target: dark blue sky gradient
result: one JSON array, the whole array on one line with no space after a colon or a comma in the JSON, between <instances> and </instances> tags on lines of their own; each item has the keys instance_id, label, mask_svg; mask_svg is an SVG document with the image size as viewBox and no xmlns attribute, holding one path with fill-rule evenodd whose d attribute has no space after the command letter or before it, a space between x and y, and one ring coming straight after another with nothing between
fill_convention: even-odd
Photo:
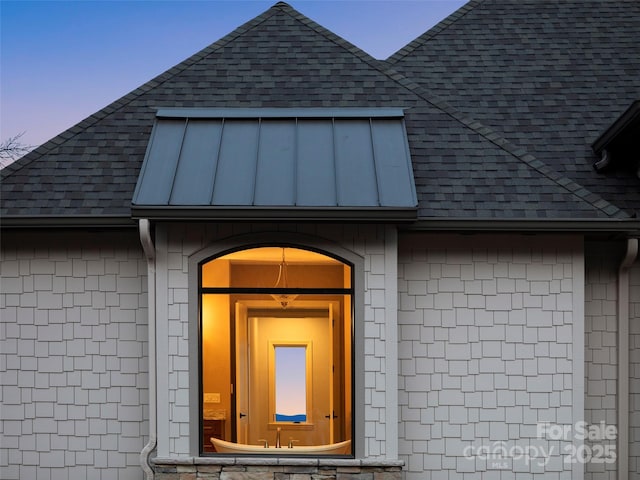
<instances>
[{"instance_id":1,"label":"dark blue sky gradient","mask_svg":"<svg viewBox=\"0 0 640 480\"><path fill-rule=\"evenodd\" d=\"M198 51L269 8L277 0L233 1L206 0L196 1L14 1L0 0L0 141L24 131L22 142L33 146L41 144ZM289 5L377 58L386 58L464 4L466 0L358 0L290 0Z\"/></svg>"}]
</instances>

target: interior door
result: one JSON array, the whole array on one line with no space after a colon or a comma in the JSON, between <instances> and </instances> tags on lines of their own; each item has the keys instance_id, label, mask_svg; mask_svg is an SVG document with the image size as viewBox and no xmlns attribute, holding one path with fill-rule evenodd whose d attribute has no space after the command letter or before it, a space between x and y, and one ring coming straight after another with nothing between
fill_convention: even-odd
<instances>
[{"instance_id":1,"label":"interior door","mask_svg":"<svg viewBox=\"0 0 640 480\"><path fill-rule=\"evenodd\" d=\"M250 316L248 321L249 365L249 389L251 393L249 402L250 420L248 443L257 444L262 439L267 439L270 445L274 445L276 428L281 427L281 443L285 444L290 438L298 441L300 445L318 445L332 443L332 385L333 343L331 331L331 320L328 314L323 317L256 317ZM276 422L272 404L268 401L272 396L275 386L270 383L275 376L269 358L275 345L313 345L311 350L308 389L310 411L307 412L307 421L296 425L289 422Z\"/></svg>"}]
</instances>

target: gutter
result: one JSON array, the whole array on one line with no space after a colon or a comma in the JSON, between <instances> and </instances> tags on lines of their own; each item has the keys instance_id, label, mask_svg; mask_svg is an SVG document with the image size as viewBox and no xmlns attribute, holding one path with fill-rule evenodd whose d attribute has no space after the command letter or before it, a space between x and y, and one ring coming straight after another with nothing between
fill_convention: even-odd
<instances>
[{"instance_id":1,"label":"gutter","mask_svg":"<svg viewBox=\"0 0 640 480\"><path fill-rule=\"evenodd\" d=\"M186 207L176 206L141 206L131 205L131 218L146 218L160 221L213 221L217 222L228 221L277 222L345 222L388 223L411 223L417 220L417 207L295 207L233 206L215 207L217 208L193 206Z\"/></svg>"},{"instance_id":2,"label":"gutter","mask_svg":"<svg viewBox=\"0 0 640 480\"><path fill-rule=\"evenodd\" d=\"M149 371L148 373L149 383L149 436L148 443L145 445L140 454L140 462L145 475L146 480L152 480L156 477L150 461L150 457L157 444L157 411L156 400L157 394L156 369L156 290L155 286L156 282L156 253L151 233L151 222L147 219L139 219L139 226L140 240L147 260L148 270L148 358Z\"/></svg>"},{"instance_id":3,"label":"gutter","mask_svg":"<svg viewBox=\"0 0 640 480\"><path fill-rule=\"evenodd\" d=\"M517 232L527 232L536 233L547 232L570 233L622 233L634 236L640 236L640 220L634 218L628 219L574 219L570 218L564 219L525 219L521 218L505 219L480 218L476 219L428 219L424 218L408 225L399 225L400 230L404 232Z\"/></svg>"},{"instance_id":4,"label":"gutter","mask_svg":"<svg viewBox=\"0 0 640 480\"><path fill-rule=\"evenodd\" d=\"M629 309L629 270L637 258L638 252L638 238L628 238L625 255L620 265L618 273L618 384L617 399L618 421L617 444L617 480L627 480L629 476L629 357L629 324L630 320Z\"/></svg>"},{"instance_id":5,"label":"gutter","mask_svg":"<svg viewBox=\"0 0 640 480\"><path fill-rule=\"evenodd\" d=\"M66 228L136 228L136 221L131 219L130 215L125 216L79 215L66 215L56 216L44 215L40 216L20 215L6 215L1 217L1 229L13 229Z\"/></svg>"},{"instance_id":6,"label":"gutter","mask_svg":"<svg viewBox=\"0 0 640 480\"><path fill-rule=\"evenodd\" d=\"M397 224L400 232L533 232L584 233L618 233L640 237L640 220L635 218L621 219L532 219L520 218L506 219L484 218L474 219L416 218L416 210L398 209L386 209L386 211L361 209L319 209L307 208L293 212L280 209L254 207L250 209L229 207L218 211L205 213L202 209L191 209L187 211L176 210L172 212L166 210L149 208L142 210L133 208L130 216L4 216L0 217L0 229L5 230L15 229L86 228L104 229L111 228L137 228L137 219L149 219L180 222L189 221L250 221L261 222L290 221L315 223L322 222L347 222L390 223Z\"/></svg>"}]
</instances>

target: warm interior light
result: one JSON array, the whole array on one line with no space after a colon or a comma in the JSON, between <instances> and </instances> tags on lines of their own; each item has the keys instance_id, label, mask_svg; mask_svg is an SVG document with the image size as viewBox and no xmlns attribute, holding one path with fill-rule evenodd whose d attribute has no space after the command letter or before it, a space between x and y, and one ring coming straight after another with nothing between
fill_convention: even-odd
<instances>
[{"instance_id":1,"label":"warm interior light","mask_svg":"<svg viewBox=\"0 0 640 480\"><path fill-rule=\"evenodd\" d=\"M281 288L285 289L288 288L287 271L287 265L285 259L285 248L282 248L282 260L279 266L278 278L274 287L275 288ZM293 294L283 293L281 294L272 294L271 297L282 306L283 309L286 309L295 299L299 295Z\"/></svg>"}]
</instances>

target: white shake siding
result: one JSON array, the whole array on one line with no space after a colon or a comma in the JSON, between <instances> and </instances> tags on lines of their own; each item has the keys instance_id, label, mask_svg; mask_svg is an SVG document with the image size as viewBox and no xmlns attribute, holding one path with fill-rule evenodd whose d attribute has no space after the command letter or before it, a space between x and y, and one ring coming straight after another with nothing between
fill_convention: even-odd
<instances>
[{"instance_id":1,"label":"white shake siding","mask_svg":"<svg viewBox=\"0 0 640 480\"><path fill-rule=\"evenodd\" d=\"M0 439L0 476L3 480L22 479L142 479L139 456L148 432L146 265L135 233L116 235L22 235L18 237L8 233L3 236L0 269L0 374L1 378Z\"/></svg>"},{"instance_id":2,"label":"white shake siding","mask_svg":"<svg viewBox=\"0 0 640 480\"><path fill-rule=\"evenodd\" d=\"M583 304L582 243L580 238L509 236L446 236L415 234L402 237L399 243L399 415L400 457L405 460L406 480L528 478L544 472L544 479L570 479L572 466L564 463L560 452L569 443L538 438L537 424L544 422L570 426L581 414L583 371L581 363L574 364L574 332L582 332L581 308ZM478 447L514 453L526 448L544 451L548 458L529 461L521 457L493 462L478 454Z\"/></svg>"},{"instance_id":3,"label":"white shake siding","mask_svg":"<svg viewBox=\"0 0 640 480\"><path fill-rule=\"evenodd\" d=\"M585 332L586 345L585 352L585 420L591 424L605 423L617 428L629 428L629 475L640 476L640 264L636 263L630 270L630 287L629 296L630 302L629 347L629 425L619 425L617 397L618 379L618 330L617 291L618 271L622 255L622 246L604 242L591 242L586 244ZM596 462L592 461L585 465L585 480L617 480L617 462ZM616 446L616 439L605 439L586 443L593 449L595 445Z\"/></svg>"},{"instance_id":4,"label":"white shake siding","mask_svg":"<svg viewBox=\"0 0 640 480\"><path fill-rule=\"evenodd\" d=\"M608 425L617 426L617 370L618 366L617 311L617 278L620 259L620 251L605 243L590 242L586 244L585 290L585 421L593 425L603 421ZM585 480L613 480L617 478L616 463L590 462L585 465ZM587 440L586 444L591 448L596 444L609 443L615 446L615 441L593 442Z\"/></svg>"},{"instance_id":5,"label":"white shake siding","mask_svg":"<svg viewBox=\"0 0 640 480\"><path fill-rule=\"evenodd\" d=\"M385 275L385 267L391 255L391 262L395 263L396 251L395 234L390 235L384 226L352 226L306 225L293 226L261 225L234 226L230 225L176 225L158 226L156 241L158 282L158 369L158 457L187 457L193 455L190 445L192 419L190 405L198 400L189 391L190 374L189 355L197 355L197 341L189 340L188 270L189 256L215 242L236 237L246 239L255 234L274 232L281 241L288 241L287 232L302 234L318 239L326 239L364 258L364 278L356 278L355 282L364 282L364 298L360 299L364 306L364 372L357 372L364 380L364 405L356 405L354 409L364 409L364 457L394 458L396 449L386 450L387 431L395 432L397 409L388 410L389 394L389 381L395 387L395 378L390 380L386 375L388 361L395 362L395 345L386 345L386 319L395 317L397 310L387 308L384 296L390 293L395 295L396 277Z\"/></svg>"}]
</instances>

